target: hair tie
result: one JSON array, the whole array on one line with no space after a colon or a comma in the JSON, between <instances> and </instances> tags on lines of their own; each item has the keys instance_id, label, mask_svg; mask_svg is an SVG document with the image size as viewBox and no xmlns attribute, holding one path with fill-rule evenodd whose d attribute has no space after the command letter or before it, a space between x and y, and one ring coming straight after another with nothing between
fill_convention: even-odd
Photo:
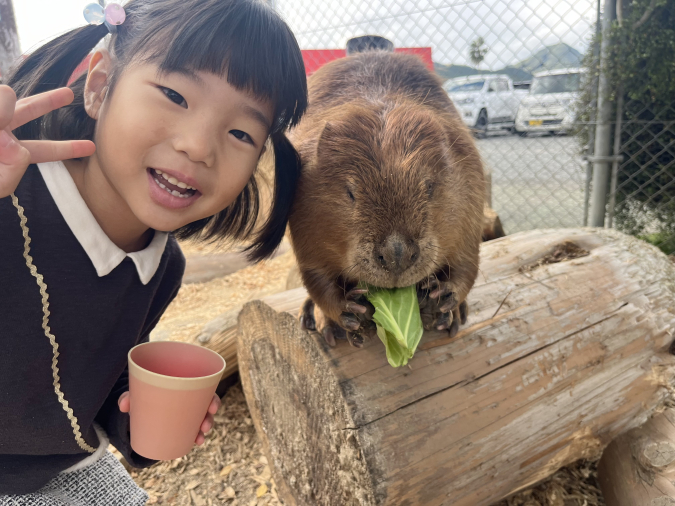
<instances>
[{"instance_id":1,"label":"hair tie","mask_svg":"<svg viewBox=\"0 0 675 506\"><path fill-rule=\"evenodd\" d=\"M113 1L104 6L104 0L99 0L99 3L92 3L86 6L84 10L84 18L89 24L96 25L105 24L110 33L114 33L119 25L123 24L126 18L126 14L122 5Z\"/></svg>"}]
</instances>

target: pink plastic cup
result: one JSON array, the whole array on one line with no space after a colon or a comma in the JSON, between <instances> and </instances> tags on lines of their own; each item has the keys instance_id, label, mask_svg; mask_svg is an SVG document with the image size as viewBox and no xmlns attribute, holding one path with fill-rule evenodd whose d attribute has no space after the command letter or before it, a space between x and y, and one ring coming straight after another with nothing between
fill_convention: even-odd
<instances>
[{"instance_id":1,"label":"pink plastic cup","mask_svg":"<svg viewBox=\"0 0 675 506\"><path fill-rule=\"evenodd\" d=\"M218 353L196 345L180 342L158 341L137 345L129 351L130 433L132 450L145 457L156 460L172 460L186 455L192 448L225 367L225 361Z\"/></svg>"}]
</instances>

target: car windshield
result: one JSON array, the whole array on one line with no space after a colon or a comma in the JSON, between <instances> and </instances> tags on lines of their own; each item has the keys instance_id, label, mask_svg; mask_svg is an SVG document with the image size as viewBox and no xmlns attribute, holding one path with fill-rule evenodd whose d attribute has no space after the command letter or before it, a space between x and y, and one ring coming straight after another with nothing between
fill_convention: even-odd
<instances>
[{"instance_id":1,"label":"car windshield","mask_svg":"<svg viewBox=\"0 0 675 506\"><path fill-rule=\"evenodd\" d=\"M562 93L579 91L580 82L580 73L572 73L570 74L564 74L543 76L534 78L531 86L530 93L535 94Z\"/></svg>"},{"instance_id":2,"label":"car windshield","mask_svg":"<svg viewBox=\"0 0 675 506\"><path fill-rule=\"evenodd\" d=\"M485 81L477 81L473 82L470 82L453 86L446 90L449 92L456 92L475 91L479 91L483 88Z\"/></svg>"}]
</instances>

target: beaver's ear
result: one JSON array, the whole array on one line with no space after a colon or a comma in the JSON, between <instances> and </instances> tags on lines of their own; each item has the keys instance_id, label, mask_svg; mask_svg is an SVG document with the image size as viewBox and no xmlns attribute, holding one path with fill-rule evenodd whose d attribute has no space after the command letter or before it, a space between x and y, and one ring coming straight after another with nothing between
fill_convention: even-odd
<instances>
[{"instance_id":1,"label":"beaver's ear","mask_svg":"<svg viewBox=\"0 0 675 506\"><path fill-rule=\"evenodd\" d=\"M339 150L339 142L337 141L340 136L340 126L335 122L326 121L319 136L317 147L317 158L320 160L329 160L337 155L341 155L341 150Z\"/></svg>"},{"instance_id":2,"label":"beaver's ear","mask_svg":"<svg viewBox=\"0 0 675 506\"><path fill-rule=\"evenodd\" d=\"M338 158L344 157L346 151L349 152L349 147L345 146L346 137L344 125L336 121L326 121L319 135L319 140L316 149L316 155L319 160L334 160Z\"/></svg>"}]
</instances>

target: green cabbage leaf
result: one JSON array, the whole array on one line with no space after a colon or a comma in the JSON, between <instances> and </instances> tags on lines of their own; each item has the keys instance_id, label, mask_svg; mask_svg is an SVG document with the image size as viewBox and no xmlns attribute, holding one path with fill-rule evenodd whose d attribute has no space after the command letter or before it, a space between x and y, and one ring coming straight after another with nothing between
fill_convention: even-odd
<instances>
[{"instance_id":1,"label":"green cabbage leaf","mask_svg":"<svg viewBox=\"0 0 675 506\"><path fill-rule=\"evenodd\" d=\"M368 290L366 297L375 308L373 319L376 323L378 336L385 345L388 362L393 367L405 366L413 356L423 334L423 327L421 319L416 287L412 286L402 288L386 289L367 286Z\"/></svg>"}]
</instances>

